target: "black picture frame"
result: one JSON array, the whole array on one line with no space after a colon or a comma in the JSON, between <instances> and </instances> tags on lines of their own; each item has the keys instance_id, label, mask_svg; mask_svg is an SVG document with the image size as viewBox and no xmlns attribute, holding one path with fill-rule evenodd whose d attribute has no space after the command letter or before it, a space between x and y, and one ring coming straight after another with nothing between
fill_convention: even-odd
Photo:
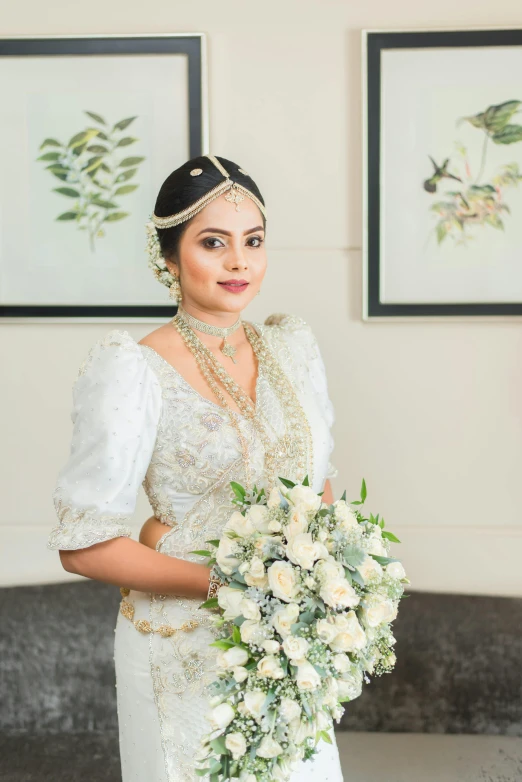
<instances>
[{"instance_id":1,"label":"black picture frame","mask_svg":"<svg viewBox=\"0 0 522 782\"><path fill-rule=\"evenodd\" d=\"M53 37L18 37L0 38L0 54L2 58L30 56L58 57L62 56L135 55L165 54L185 55L187 59L189 115L188 142L191 158L208 152L208 110L206 92L206 39L204 33L174 33L153 35L108 35ZM12 320L23 319L107 319L111 320L170 317L176 311L173 304L161 305L58 305L0 304L0 318Z\"/></svg>"},{"instance_id":2,"label":"black picture frame","mask_svg":"<svg viewBox=\"0 0 522 782\"><path fill-rule=\"evenodd\" d=\"M364 270L363 319L420 317L425 318L475 316L522 316L522 302L474 303L387 303L381 300L381 212L383 208L381 182L381 136L382 132L381 111L382 88L381 81L382 65L381 60L383 51L391 49L404 49L490 47L522 47L522 29L476 29L472 30L410 31L380 31L364 30L362 36L363 67L364 137L364 210L365 216L363 230L364 236L363 259Z\"/></svg>"}]
</instances>

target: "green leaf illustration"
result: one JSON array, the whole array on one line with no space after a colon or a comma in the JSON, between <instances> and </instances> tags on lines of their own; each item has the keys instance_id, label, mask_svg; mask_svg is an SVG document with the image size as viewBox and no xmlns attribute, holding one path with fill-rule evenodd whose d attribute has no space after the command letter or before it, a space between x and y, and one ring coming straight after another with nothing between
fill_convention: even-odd
<instances>
[{"instance_id":1,"label":"green leaf illustration","mask_svg":"<svg viewBox=\"0 0 522 782\"><path fill-rule=\"evenodd\" d=\"M63 147L63 145L55 139L51 138L46 138L42 143L39 148L40 150L46 147L46 146L50 146Z\"/></svg>"},{"instance_id":2,"label":"green leaf illustration","mask_svg":"<svg viewBox=\"0 0 522 782\"><path fill-rule=\"evenodd\" d=\"M58 161L61 156L59 152L49 152L37 158L37 160L44 161Z\"/></svg>"},{"instance_id":3,"label":"green leaf illustration","mask_svg":"<svg viewBox=\"0 0 522 782\"><path fill-rule=\"evenodd\" d=\"M125 137L119 141L116 146L118 147L127 146L132 144L139 140L133 137Z\"/></svg>"},{"instance_id":4,"label":"green leaf illustration","mask_svg":"<svg viewBox=\"0 0 522 782\"><path fill-rule=\"evenodd\" d=\"M463 119L469 122L475 127L486 131L492 134L499 132L506 126L513 114L517 112L522 105L521 101L514 100L495 105L490 106L486 111L470 117L464 117Z\"/></svg>"},{"instance_id":5,"label":"green leaf illustration","mask_svg":"<svg viewBox=\"0 0 522 782\"><path fill-rule=\"evenodd\" d=\"M88 146L87 147L87 151L95 153L105 154L109 151L107 147L103 145L97 144L93 144Z\"/></svg>"},{"instance_id":6,"label":"green leaf illustration","mask_svg":"<svg viewBox=\"0 0 522 782\"><path fill-rule=\"evenodd\" d=\"M87 111L85 111L86 114L97 122L101 123L99 124L107 125L107 122L99 115L93 112Z\"/></svg>"},{"instance_id":7,"label":"green leaf illustration","mask_svg":"<svg viewBox=\"0 0 522 782\"><path fill-rule=\"evenodd\" d=\"M137 170L138 169L132 168L134 169L128 169L117 176L116 180L115 180L117 183L126 181L131 178L136 174Z\"/></svg>"},{"instance_id":8,"label":"green leaf illustration","mask_svg":"<svg viewBox=\"0 0 522 782\"><path fill-rule=\"evenodd\" d=\"M106 216L106 221L110 222L114 222L122 219L128 216L130 214L127 212L116 212L110 214Z\"/></svg>"},{"instance_id":9,"label":"green leaf illustration","mask_svg":"<svg viewBox=\"0 0 522 782\"><path fill-rule=\"evenodd\" d=\"M123 160L119 163L119 167L124 167L135 166L142 162L145 158L143 157L128 157Z\"/></svg>"},{"instance_id":10,"label":"green leaf illustration","mask_svg":"<svg viewBox=\"0 0 522 782\"><path fill-rule=\"evenodd\" d=\"M94 129L89 130L80 132L71 138L68 144L68 148L73 149L83 145L97 135L98 135L98 130Z\"/></svg>"},{"instance_id":11,"label":"green leaf illustration","mask_svg":"<svg viewBox=\"0 0 522 782\"><path fill-rule=\"evenodd\" d=\"M80 192L72 188L66 187L61 187L57 188L53 188L54 192L59 193L68 197L79 198L80 196Z\"/></svg>"},{"instance_id":12,"label":"green leaf illustration","mask_svg":"<svg viewBox=\"0 0 522 782\"><path fill-rule=\"evenodd\" d=\"M132 192L140 186L135 184L131 184L129 185L124 185L118 188L117 189L114 194L117 196L118 195L124 195Z\"/></svg>"},{"instance_id":13,"label":"green leaf illustration","mask_svg":"<svg viewBox=\"0 0 522 782\"><path fill-rule=\"evenodd\" d=\"M522 141L522 125L508 124L501 130L493 134L491 137L494 143L499 144L510 144Z\"/></svg>"},{"instance_id":14,"label":"green leaf illustration","mask_svg":"<svg viewBox=\"0 0 522 782\"><path fill-rule=\"evenodd\" d=\"M66 221L75 220L77 217L77 213L73 212L65 212L57 217L56 220L61 221Z\"/></svg>"},{"instance_id":15,"label":"green leaf illustration","mask_svg":"<svg viewBox=\"0 0 522 782\"><path fill-rule=\"evenodd\" d=\"M135 116L122 120L114 125L113 130L125 130L137 117Z\"/></svg>"}]
</instances>

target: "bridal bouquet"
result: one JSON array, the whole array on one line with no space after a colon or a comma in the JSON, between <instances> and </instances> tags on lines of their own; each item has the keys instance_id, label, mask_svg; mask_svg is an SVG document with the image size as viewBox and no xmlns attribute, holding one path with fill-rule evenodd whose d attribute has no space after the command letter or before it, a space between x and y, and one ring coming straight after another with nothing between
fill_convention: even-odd
<instances>
[{"instance_id":1,"label":"bridal bouquet","mask_svg":"<svg viewBox=\"0 0 522 782\"><path fill-rule=\"evenodd\" d=\"M407 581L402 563L389 556L390 542L400 542L385 528L384 520L362 512L367 490L363 480L360 500L347 504L346 494L329 506L309 487L307 477L301 485L280 477L281 488L274 488L267 499L264 490L248 492L238 483L231 483L238 509L226 522L221 540L208 541L216 551L199 551L227 582L214 597L201 605L215 608L218 639L210 645L218 648L218 677L210 686L209 732L203 736L196 774L216 782L235 779L241 782L287 781L296 763L316 755L319 741L333 742L328 732L334 719L339 722L344 711L342 703L357 698L369 674L381 675L394 669L394 637L390 629Z\"/></svg>"}]
</instances>

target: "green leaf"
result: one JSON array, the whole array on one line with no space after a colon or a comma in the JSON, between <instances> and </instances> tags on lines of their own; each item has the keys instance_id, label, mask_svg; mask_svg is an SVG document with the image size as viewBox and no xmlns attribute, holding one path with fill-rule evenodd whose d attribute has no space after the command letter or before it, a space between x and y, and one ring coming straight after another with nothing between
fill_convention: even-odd
<instances>
[{"instance_id":1,"label":"green leaf","mask_svg":"<svg viewBox=\"0 0 522 782\"><path fill-rule=\"evenodd\" d=\"M124 195L124 194L128 194L136 190L136 189L140 186L135 184L132 184L128 185L124 185L118 188L115 192L115 196Z\"/></svg>"},{"instance_id":2,"label":"green leaf","mask_svg":"<svg viewBox=\"0 0 522 782\"><path fill-rule=\"evenodd\" d=\"M210 765L210 773L213 774L219 773L222 769L222 764L220 760L216 759L212 759Z\"/></svg>"},{"instance_id":3,"label":"green leaf","mask_svg":"<svg viewBox=\"0 0 522 782\"><path fill-rule=\"evenodd\" d=\"M522 102L517 100L511 100L501 104L489 106L486 111L470 117L463 117L464 120L469 122L475 127L486 131L493 134L502 130L506 125L509 120L522 106Z\"/></svg>"},{"instance_id":4,"label":"green leaf","mask_svg":"<svg viewBox=\"0 0 522 782\"><path fill-rule=\"evenodd\" d=\"M218 736L217 738L210 740L209 744L217 755L224 755L229 754L225 744L225 738L222 736Z\"/></svg>"},{"instance_id":5,"label":"green leaf","mask_svg":"<svg viewBox=\"0 0 522 782\"><path fill-rule=\"evenodd\" d=\"M215 641L208 644L209 646L214 647L221 649L227 650L237 645L232 642L220 639Z\"/></svg>"},{"instance_id":6,"label":"green leaf","mask_svg":"<svg viewBox=\"0 0 522 782\"><path fill-rule=\"evenodd\" d=\"M129 213L125 212L116 212L109 214L105 219L106 221L111 222L118 221L122 219L123 219L129 215Z\"/></svg>"},{"instance_id":7,"label":"green leaf","mask_svg":"<svg viewBox=\"0 0 522 782\"><path fill-rule=\"evenodd\" d=\"M346 502L346 490L344 490L343 495L342 493L341 500L342 500Z\"/></svg>"},{"instance_id":8,"label":"green leaf","mask_svg":"<svg viewBox=\"0 0 522 782\"><path fill-rule=\"evenodd\" d=\"M351 571L347 568L349 567L343 566L345 574L345 578L351 586L352 582L352 571Z\"/></svg>"},{"instance_id":9,"label":"green leaf","mask_svg":"<svg viewBox=\"0 0 522 782\"><path fill-rule=\"evenodd\" d=\"M39 148L40 150L48 146L63 147L63 146L60 142L55 139L51 138L46 138L42 143Z\"/></svg>"},{"instance_id":10,"label":"green leaf","mask_svg":"<svg viewBox=\"0 0 522 782\"><path fill-rule=\"evenodd\" d=\"M99 144L94 144L87 146L87 151L95 153L104 154L106 154L108 151L107 147L104 146Z\"/></svg>"},{"instance_id":11,"label":"green leaf","mask_svg":"<svg viewBox=\"0 0 522 782\"><path fill-rule=\"evenodd\" d=\"M123 147L128 146L136 142L139 139L132 137L125 137L119 141L116 145L116 147Z\"/></svg>"},{"instance_id":12,"label":"green leaf","mask_svg":"<svg viewBox=\"0 0 522 782\"><path fill-rule=\"evenodd\" d=\"M310 486L308 475L308 473L303 480L302 483L303 486Z\"/></svg>"},{"instance_id":13,"label":"green leaf","mask_svg":"<svg viewBox=\"0 0 522 782\"><path fill-rule=\"evenodd\" d=\"M365 551L358 547L353 545L349 545L344 548L342 553L344 561L349 565L356 567L360 565L365 561L366 557Z\"/></svg>"},{"instance_id":14,"label":"green leaf","mask_svg":"<svg viewBox=\"0 0 522 782\"><path fill-rule=\"evenodd\" d=\"M59 193L68 197L76 198L80 197L80 192L72 188L66 187L61 187L57 188L53 188L54 192Z\"/></svg>"},{"instance_id":15,"label":"green leaf","mask_svg":"<svg viewBox=\"0 0 522 782\"><path fill-rule=\"evenodd\" d=\"M522 125L508 124L501 130L491 136L493 142L497 144L510 144L522 141Z\"/></svg>"},{"instance_id":16,"label":"green leaf","mask_svg":"<svg viewBox=\"0 0 522 782\"><path fill-rule=\"evenodd\" d=\"M214 539L212 540L207 540L206 542L215 547L218 547L220 542L219 539Z\"/></svg>"},{"instance_id":17,"label":"green leaf","mask_svg":"<svg viewBox=\"0 0 522 782\"><path fill-rule=\"evenodd\" d=\"M276 696L275 689L271 688L268 691L264 702L261 711L261 716L265 715L267 711L269 706L274 700Z\"/></svg>"},{"instance_id":18,"label":"green leaf","mask_svg":"<svg viewBox=\"0 0 522 782\"><path fill-rule=\"evenodd\" d=\"M197 769L195 769L195 771L196 775L200 776L204 776L208 774L209 772L209 767L205 767L207 768Z\"/></svg>"},{"instance_id":19,"label":"green leaf","mask_svg":"<svg viewBox=\"0 0 522 782\"><path fill-rule=\"evenodd\" d=\"M241 643L241 635L240 630L238 626L234 625L232 634L232 638L235 643Z\"/></svg>"},{"instance_id":20,"label":"green leaf","mask_svg":"<svg viewBox=\"0 0 522 782\"><path fill-rule=\"evenodd\" d=\"M284 486L290 489L297 485L296 484L296 483L288 479L280 477L279 475L279 479Z\"/></svg>"},{"instance_id":21,"label":"green leaf","mask_svg":"<svg viewBox=\"0 0 522 782\"><path fill-rule=\"evenodd\" d=\"M365 586L364 581L362 577L358 571L357 570L352 572L352 578L354 582L355 582L362 587L364 587Z\"/></svg>"},{"instance_id":22,"label":"green leaf","mask_svg":"<svg viewBox=\"0 0 522 782\"><path fill-rule=\"evenodd\" d=\"M98 206L104 209L113 209L117 208L117 204L102 199L97 197L92 199L92 204L96 206Z\"/></svg>"},{"instance_id":23,"label":"green leaf","mask_svg":"<svg viewBox=\"0 0 522 782\"><path fill-rule=\"evenodd\" d=\"M361 501L357 500L358 501L353 501L348 504L352 505L359 505L364 504Z\"/></svg>"},{"instance_id":24,"label":"green leaf","mask_svg":"<svg viewBox=\"0 0 522 782\"><path fill-rule=\"evenodd\" d=\"M332 741L330 736L327 731L323 730L319 730L321 731L317 731L316 738L316 743L321 739L330 744L332 744Z\"/></svg>"},{"instance_id":25,"label":"green leaf","mask_svg":"<svg viewBox=\"0 0 522 782\"><path fill-rule=\"evenodd\" d=\"M198 607L201 608L211 608L218 607L218 601L217 597L212 597L207 600Z\"/></svg>"},{"instance_id":26,"label":"green leaf","mask_svg":"<svg viewBox=\"0 0 522 782\"><path fill-rule=\"evenodd\" d=\"M211 556L211 552L207 550L194 550L187 552L190 553L196 554L198 555L207 557Z\"/></svg>"},{"instance_id":27,"label":"green leaf","mask_svg":"<svg viewBox=\"0 0 522 782\"><path fill-rule=\"evenodd\" d=\"M87 111L85 111L86 114L97 122L104 125L107 125L106 121L99 115L93 112Z\"/></svg>"},{"instance_id":28,"label":"green leaf","mask_svg":"<svg viewBox=\"0 0 522 782\"><path fill-rule=\"evenodd\" d=\"M138 117L134 116L120 121L113 126L113 130L124 130Z\"/></svg>"},{"instance_id":29,"label":"green leaf","mask_svg":"<svg viewBox=\"0 0 522 782\"><path fill-rule=\"evenodd\" d=\"M56 219L56 220L61 221L67 221L76 220L77 216L77 212L66 212L59 215Z\"/></svg>"},{"instance_id":30,"label":"green leaf","mask_svg":"<svg viewBox=\"0 0 522 782\"><path fill-rule=\"evenodd\" d=\"M240 484L234 481L230 481L230 485L234 493L240 500L244 500L246 493L246 491L244 487Z\"/></svg>"},{"instance_id":31,"label":"green leaf","mask_svg":"<svg viewBox=\"0 0 522 782\"><path fill-rule=\"evenodd\" d=\"M126 181L136 174L137 170L138 169L134 168L132 169L128 169L118 175L115 181L117 183Z\"/></svg>"},{"instance_id":32,"label":"green leaf","mask_svg":"<svg viewBox=\"0 0 522 782\"><path fill-rule=\"evenodd\" d=\"M123 160L119 163L119 167L124 167L135 166L139 164L146 159L143 157L128 157Z\"/></svg>"},{"instance_id":33,"label":"green leaf","mask_svg":"<svg viewBox=\"0 0 522 782\"><path fill-rule=\"evenodd\" d=\"M391 541L391 542L400 543L401 541L392 533L388 531L383 531L382 533L382 537L387 539Z\"/></svg>"},{"instance_id":34,"label":"green leaf","mask_svg":"<svg viewBox=\"0 0 522 782\"><path fill-rule=\"evenodd\" d=\"M485 217L485 222L495 228L499 230L504 230L504 223L497 214L493 213Z\"/></svg>"},{"instance_id":35,"label":"green leaf","mask_svg":"<svg viewBox=\"0 0 522 782\"><path fill-rule=\"evenodd\" d=\"M37 158L37 160L42 161L58 161L61 156L62 155L58 152L49 152Z\"/></svg>"},{"instance_id":36,"label":"green leaf","mask_svg":"<svg viewBox=\"0 0 522 782\"><path fill-rule=\"evenodd\" d=\"M393 558L375 555L374 554L370 554L378 563L382 565L386 565L392 562L395 562L400 561L396 558Z\"/></svg>"},{"instance_id":37,"label":"green leaf","mask_svg":"<svg viewBox=\"0 0 522 782\"><path fill-rule=\"evenodd\" d=\"M80 132L71 138L68 145L69 148L74 149L90 141L94 137L98 134L98 130L94 129L88 129L90 130Z\"/></svg>"},{"instance_id":38,"label":"green leaf","mask_svg":"<svg viewBox=\"0 0 522 782\"><path fill-rule=\"evenodd\" d=\"M367 494L366 484L364 479L363 478L362 483L360 495L362 503L366 500Z\"/></svg>"}]
</instances>

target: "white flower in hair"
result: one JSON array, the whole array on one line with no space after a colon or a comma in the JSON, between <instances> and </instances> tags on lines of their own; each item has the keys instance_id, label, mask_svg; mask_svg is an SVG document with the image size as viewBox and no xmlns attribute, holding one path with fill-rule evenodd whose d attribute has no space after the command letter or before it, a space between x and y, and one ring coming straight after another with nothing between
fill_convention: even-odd
<instances>
[{"instance_id":1,"label":"white flower in hair","mask_svg":"<svg viewBox=\"0 0 522 782\"><path fill-rule=\"evenodd\" d=\"M151 220L146 223L147 242L146 249L149 259L148 265L151 270L158 281L170 288L174 280L173 276L169 272L164 258L162 254L158 235L155 224Z\"/></svg>"}]
</instances>

